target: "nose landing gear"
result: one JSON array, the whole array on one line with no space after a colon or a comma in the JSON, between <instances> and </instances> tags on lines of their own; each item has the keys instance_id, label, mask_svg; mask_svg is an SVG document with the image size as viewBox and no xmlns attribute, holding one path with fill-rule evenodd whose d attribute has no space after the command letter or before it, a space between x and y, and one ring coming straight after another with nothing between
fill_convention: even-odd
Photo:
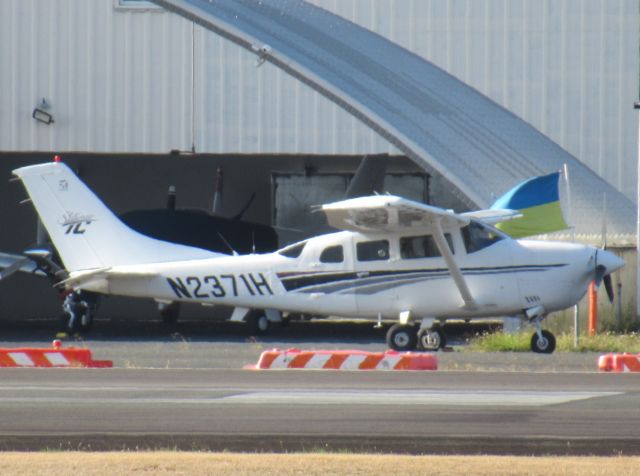
<instances>
[{"instance_id":1,"label":"nose landing gear","mask_svg":"<svg viewBox=\"0 0 640 476\"><path fill-rule=\"evenodd\" d=\"M536 326L536 332L532 335L531 342L531 350L536 353L550 354L554 352L556 345L556 340L554 335L550 331L542 329L541 324L546 317L546 315L541 305L534 308L528 309L525 312L526 317Z\"/></svg>"},{"instance_id":2,"label":"nose landing gear","mask_svg":"<svg viewBox=\"0 0 640 476\"><path fill-rule=\"evenodd\" d=\"M531 350L536 353L544 353L548 354L552 353L555 349L556 345L556 340L554 335L550 332L546 330L540 330L540 333L537 332L532 335L531 342Z\"/></svg>"}]
</instances>

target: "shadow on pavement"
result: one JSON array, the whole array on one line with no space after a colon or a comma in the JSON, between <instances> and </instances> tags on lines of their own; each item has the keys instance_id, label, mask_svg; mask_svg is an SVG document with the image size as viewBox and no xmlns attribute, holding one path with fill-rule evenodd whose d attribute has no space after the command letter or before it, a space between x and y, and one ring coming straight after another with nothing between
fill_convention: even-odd
<instances>
[{"instance_id":1,"label":"shadow on pavement","mask_svg":"<svg viewBox=\"0 0 640 476\"><path fill-rule=\"evenodd\" d=\"M266 344L272 342L289 343L293 346L300 343L323 341L359 344L384 343L387 330L390 324L385 324L381 327L375 327L373 322L363 321L349 321L329 319L316 319L308 321L294 321L285 326L278 323L272 323L266 335L252 335L245 324L213 319L184 320L172 325L154 320L115 319L96 319L92 329L87 333L66 336L60 333L65 329L61 320L51 319L0 320L0 341L28 342L61 338L67 341L81 340L88 342L96 340L117 342L138 341L170 342L175 341L210 342L242 342L258 340ZM464 343L469 337L501 328L497 323L486 323L466 324L461 321L445 324L445 332L450 342Z\"/></svg>"}]
</instances>

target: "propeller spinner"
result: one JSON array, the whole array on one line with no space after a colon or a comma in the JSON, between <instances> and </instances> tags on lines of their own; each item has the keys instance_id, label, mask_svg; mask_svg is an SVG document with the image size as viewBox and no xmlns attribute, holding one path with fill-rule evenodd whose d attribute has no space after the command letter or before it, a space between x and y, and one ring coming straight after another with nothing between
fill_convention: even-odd
<instances>
[{"instance_id":1,"label":"propeller spinner","mask_svg":"<svg viewBox=\"0 0 640 476\"><path fill-rule=\"evenodd\" d=\"M595 255L595 275L594 279L596 288L598 288L603 281L610 302L613 302L614 296L610 274L620 268L624 265L624 261L613 253L605 249L597 249Z\"/></svg>"}]
</instances>

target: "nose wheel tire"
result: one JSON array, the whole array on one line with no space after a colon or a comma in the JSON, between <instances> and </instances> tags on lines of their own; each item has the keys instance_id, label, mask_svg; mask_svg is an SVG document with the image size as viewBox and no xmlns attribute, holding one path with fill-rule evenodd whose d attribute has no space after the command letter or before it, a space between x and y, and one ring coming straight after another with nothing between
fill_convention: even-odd
<instances>
[{"instance_id":1,"label":"nose wheel tire","mask_svg":"<svg viewBox=\"0 0 640 476\"><path fill-rule=\"evenodd\" d=\"M533 352L547 354L551 354L555 350L556 344L556 340L554 335L550 332L546 330L541 330L542 338L539 337L537 332L532 335L531 342L531 348Z\"/></svg>"},{"instance_id":2,"label":"nose wheel tire","mask_svg":"<svg viewBox=\"0 0 640 476\"><path fill-rule=\"evenodd\" d=\"M399 324L395 324L389 328L386 337L387 345L392 349L398 351L410 351L415 349L417 344L417 335L415 327L416 326Z\"/></svg>"},{"instance_id":3,"label":"nose wheel tire","mask_svg":"<svg viewBox=\"0 0 640 476\"><path fill-rule=\"evenodd\" d=\"M418 344L421 349L428 351L436 351L442 348L446 345L446 337L442 329L437 328L435 329L423 329L418 332Z\"/></svg>"}]
</instances>

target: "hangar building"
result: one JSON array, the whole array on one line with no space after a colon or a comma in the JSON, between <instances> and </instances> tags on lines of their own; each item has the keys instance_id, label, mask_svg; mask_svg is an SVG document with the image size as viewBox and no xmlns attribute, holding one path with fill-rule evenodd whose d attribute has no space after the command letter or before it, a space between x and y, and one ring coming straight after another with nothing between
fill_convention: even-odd
<instances>
[{"instance_id":1,"label":"hangar building","mask_svg":"<svg viewBox=\"0 0 640 476\"><path fill-rule=\"evenodd\" d=\"M301 82L218 35L148 2L120 0L36 0L29 2L6 0L0 4L0 135L1 172L5 174L17 164L42 160L57 151L77 160L82 174L117 209L151 206L161 200L168 181L183 181L184 199L190 206L206 206L214 165L224 162L229 181L235 166L245 187L260 189L268 198L252 217L266 222L274 218L274 181L293 171L323 182L327 176L351 171L362 155L386 152L397 157L397 174L419 174L404 153L366 125ZM356 0L313 0L319 6L386 37L436 65L526 121L584 163L630 199L635 198L636 120L631 105L638 95L638 3L634 1L606 2L412 0L363 2ZM16 224L16 234L2 244L12 252L29 240L29 227L16 211L3 212L19 193L6 189L2 212ZM434 204L459 208L464 206L433 173L426 186L415 188ZM37 109L52 117L54 123L39 122L32 116ZM621 245L632 244L633 237L623 234L610 237ZM248 165L260 176L249 180L242 172ZM235 203L243 199L236 189L226 203ZM140 179L144 179L145 194L135 193ZM126 187L113 187L114 178Z\"/></svg>"}]
</instances>

